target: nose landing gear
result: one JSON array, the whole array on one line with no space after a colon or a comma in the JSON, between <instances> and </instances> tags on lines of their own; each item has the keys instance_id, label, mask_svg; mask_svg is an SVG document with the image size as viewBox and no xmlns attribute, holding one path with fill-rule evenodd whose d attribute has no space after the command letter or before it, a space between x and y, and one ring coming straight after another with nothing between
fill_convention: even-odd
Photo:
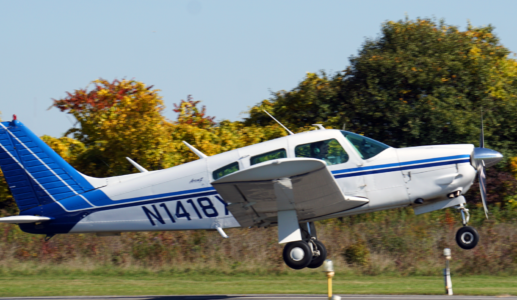
<instances>
[{"instance_id":1,"label":"nose landing gear","mask_svg":"<svg viewBox=\"0 0 517 300\"><path fill-rule=\"evenodd\" d=\"M458 208L460 211L462 218L463 227L458 230L456 234L456 241L459 247L463 249L468 250L475 248L479 241L479 235L477 231L472 227L466 226L470 218L469 211L463 204L460 204Z\"/></svg>"}]
</instances>

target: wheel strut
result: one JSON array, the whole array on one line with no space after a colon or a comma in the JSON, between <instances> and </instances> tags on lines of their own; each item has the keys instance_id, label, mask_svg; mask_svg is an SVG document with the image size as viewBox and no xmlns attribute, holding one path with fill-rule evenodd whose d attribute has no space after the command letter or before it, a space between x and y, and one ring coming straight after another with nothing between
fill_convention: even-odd
<instances>
[{"instance_id":1,"label":"wheel strut","mask_svg":"<svg viewBox=\"0 0 517 300\"><path fill-rule=\"evenodd\" d=\"M467 226L468 223L470 218L469 210L465 207L463 203L456 208L460 211L462 218L462 222L463 226Z\"/></svg>"}]
</instances>

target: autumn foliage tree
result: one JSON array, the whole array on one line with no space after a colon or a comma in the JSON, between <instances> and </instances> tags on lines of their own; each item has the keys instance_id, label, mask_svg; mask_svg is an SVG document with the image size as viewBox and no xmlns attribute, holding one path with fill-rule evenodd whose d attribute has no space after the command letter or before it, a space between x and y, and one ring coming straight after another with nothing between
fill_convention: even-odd
<instances>
[{"instance_id":1,"label":"autumn foliage tree","mask_svg":"<svg viewBox=\"0 0 517 300\"><path fill-rule=\"evenodd\" d=\"M4 209L11 213L15 213L17 210L14 199L10 191L2 171L0 168L0 209ZM0 117L0 122L2 121Z\"/></svg>"},{"instance_id":2,"label":"autumn foliage tree","mask_svg":"<svg viewBox=\"0 0 517 300\"><path fill-rule=\"evenodd\" d=\"M74 138L83 143L86 149L76 161L76 166L88 174L95 176L110 176L130 173L132 168L124 157L131 157L144 167L152 170L164 168L174 165L175 148L179 145L172 144L169 137L172 124L161 114L164 108L162 99L152 87L133 80L115 80L111 82L103 79L93 81L93 88L88 88L76 90L72 93L68 93L66 98L55 100L53 106L74 116L79 126L68 131L66 135L73 134Z\"/></svg>"},{"instance_id":3,"label":"autumn foliage tree","mask_svg":"<svg viewBox=\"0 0 517 300\"><path fill-rule=\"evenodd\" d=\"M201 109L196 106L202 101L195 101L191 95L188 95L187 100L181 100L179 104L174 104L174 112L178 113L177 124L186 124L194 126L201 129L207 129L217 124L214 121L215 117L211 117L206 115L206 106L202 106Z\"/></svg>"},{"instance_id":4,"label":"autumn foliage tree","mask_svg":"<svg viewBox=\"0 0 517 300\"><path fill-rule=\"evenodd\" d=\"M214 123L214 117L206 116L206 107L198 108L197 106L201 101L194 101L190 95L186 101L182 99L179 105L174 105L174 111L178 113L178 118L173 124L171 134L172 140L177 142L186 141L197 149L209 156L265 141L286 135L286 133L281 127L276 124L264 126L247 126L242 122L224 120L218 123ZM182 163L197 159L199 158L187 148L185 146L176 148L182 160L177 163Z\"/></svg>"},{"instance_id":5,"label":"autumn foliage tree","mask_svg":"<svg viewBox=\"0 0 517 300\"><path fill-rule=\"evenodd\" d=\"M188 96L187 100L182 100L172 109L179 114L176 121L170 121L163 116L164 104L157 91L140 82L132 80L115 80L111 82L100 79L93 82L94 88L76 90L63 99L55 100L53 106L74 116L79 126L70 129L65 135L72 134L77 142L72 143L67 138L57 139L47 138L47 142L64 155L68 153L61 148L67 143L77 149L75 157L70 162L80 170L90 175L102 177L131 173L135 171L124 157L130 157L147 169L153 170L166 168L198 159L181 141L186 141L207 155L213 155L281 136L286 134L278 125L262 126L246 126L241 122L222 121L218 124L214 121L214 117L207 116L205 107L198 107L200 101Z\"/></svg>"}]
</instances>

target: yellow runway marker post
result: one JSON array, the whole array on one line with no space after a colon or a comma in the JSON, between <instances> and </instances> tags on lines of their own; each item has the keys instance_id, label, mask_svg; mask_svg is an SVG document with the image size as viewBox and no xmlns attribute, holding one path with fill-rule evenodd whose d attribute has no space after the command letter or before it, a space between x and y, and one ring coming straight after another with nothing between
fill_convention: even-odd
<instances>
[{"instance_id":1,"label":"yellow runway marker post","mask_svg":"<svg viewBox=\"0 0 517 300\"><path fill-rule=\"evenodd\" d=\"M333 264L331 260L327 259L324 263L324 272L326 273L328 281L328 299L331 300L340 300L341 297L332 295L332 279L335 274L333 267Z\"/></svg>"}]
</instances>

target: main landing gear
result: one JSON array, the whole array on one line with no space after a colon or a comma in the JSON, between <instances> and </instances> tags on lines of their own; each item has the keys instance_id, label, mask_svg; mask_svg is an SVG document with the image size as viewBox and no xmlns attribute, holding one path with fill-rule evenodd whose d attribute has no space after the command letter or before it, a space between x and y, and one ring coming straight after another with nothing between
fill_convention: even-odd
<instances>
[{"instance_id":1,"label":"main landing gear","mask_svg":"<svg viewBox=\"0 0 517 300\"><path fill-rule=\"evenodd\" d=\"M316 238L316 231L313 223L310 222L305 224L300 224L301 231L303 240L287 243L284 248L283 255L284 262L290 267L294 269L313 268L317 268L321 266L327 257L327 252L325 246Z\"/></svg>"},{"instance_id":2,"label":"main landing gear","mask_svg":"<svg viewBox=\"0 0 517 300\"><path fill-rule=\"evenodd\" d=\"M469 250L475 248L479 241L479 235L477 231L472 227L466 226L470 217L469 210L461 203L457 209L461 212L463 227L458 230L456 234L456 241L459 247L463 249Z\"/></svg>"}]
</instances>

